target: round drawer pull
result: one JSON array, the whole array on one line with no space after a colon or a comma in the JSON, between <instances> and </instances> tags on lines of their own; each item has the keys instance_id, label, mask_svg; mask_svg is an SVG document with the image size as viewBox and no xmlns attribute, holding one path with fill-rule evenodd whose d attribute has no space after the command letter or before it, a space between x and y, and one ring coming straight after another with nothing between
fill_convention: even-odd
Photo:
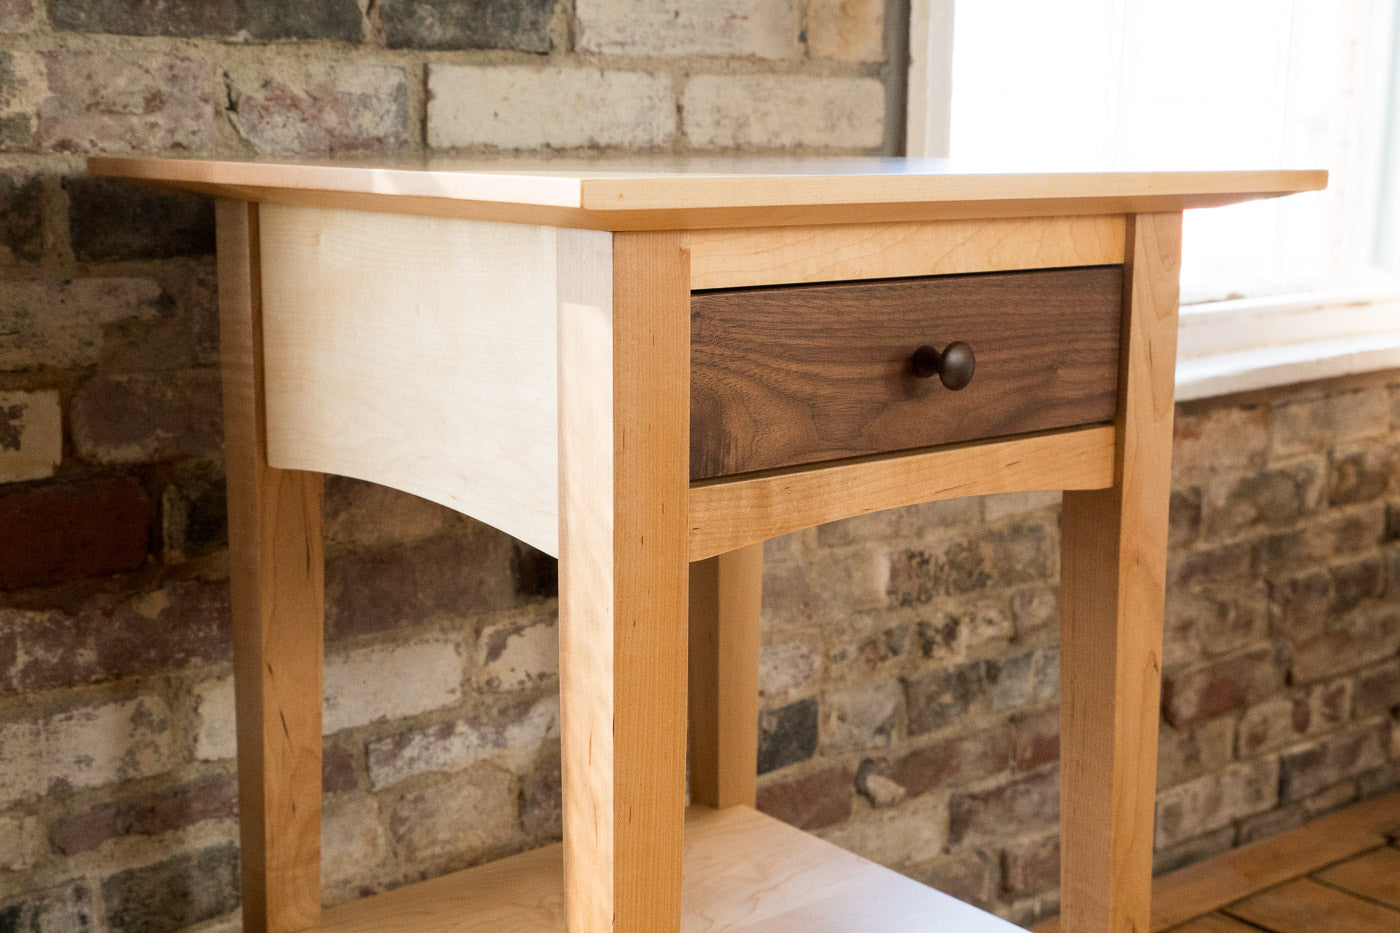
<instances>
[{"instance_id":1,"label":"round drawer pull","mask_svg":"<svg viewBox=\"0 0 1400 933\"><path fill-rule=\"evenodd\" d=\"M938 375L943 385L950 390L960 390L969 384L975 372L975 357L972 349L966 342L956 341L947 346L941 353L933 347L925 345L915 350L912 359L913 372L916 377L927 378Z\"/></svg>"}]
</instances>

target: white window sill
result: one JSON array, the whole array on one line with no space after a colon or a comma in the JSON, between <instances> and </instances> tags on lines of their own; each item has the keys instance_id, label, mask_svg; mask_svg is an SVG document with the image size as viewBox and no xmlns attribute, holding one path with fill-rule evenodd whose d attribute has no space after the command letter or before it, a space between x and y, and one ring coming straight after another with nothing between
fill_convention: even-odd
<instances>
[{"instance_id":1,"label":"white window sill","mask_svg":"<svg viewBox=\"0 0 1400 933\"><path fill-rule=\"evenodd\" d=\"M1179 402L1347 375L1400 368L1400 287L1387 283L1297 295L1229 300L1182 307L1176 382Z\"/></svg>"}]
</instances>

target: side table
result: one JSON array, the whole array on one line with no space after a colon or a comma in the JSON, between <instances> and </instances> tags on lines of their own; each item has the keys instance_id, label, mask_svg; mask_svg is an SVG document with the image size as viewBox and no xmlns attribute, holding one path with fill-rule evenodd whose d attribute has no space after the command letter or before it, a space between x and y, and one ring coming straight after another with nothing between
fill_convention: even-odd
<instances>
[{"instance_id":1,"label":"side table","mask_svg":"<svg viewBox=\"0 0 1400 933\"><path fill-rule=\"evenodd\" d=\"M819 523L920 502L1017 490L1061 489L1062 917L1075 933L1148 929L1181 210L1323 187L1325 172L976 173L915 159L495 163L404 162L305 164L95 157L91 173L215 196L217 214L246 930L664 933L668 931L999 931L1012 925L760 814L754 808L762 541ZM371 480L441 502L559 557L564 843L321 912L319 875L322 621L321 478L326 472Z\"/></svg>"}]
</instances>

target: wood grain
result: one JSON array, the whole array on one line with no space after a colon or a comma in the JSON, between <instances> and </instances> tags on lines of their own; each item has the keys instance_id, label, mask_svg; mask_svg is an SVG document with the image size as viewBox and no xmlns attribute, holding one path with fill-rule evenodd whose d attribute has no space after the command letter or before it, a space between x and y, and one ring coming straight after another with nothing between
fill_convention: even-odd
<instances>
[{"instance_id":1,"label":"wood grain","mask_svg":"<svg viewBox=\"0 0 1400 933\"><path fill-rule=\"evenodd\" d=\"M1062 918L1067 929L1082 933L1145 931L1150 923L1151 872L1168 507L1171 473L1174 371L1181 219L1179 214L1136 216L1128 222L1127 275L1115 482L1108 490L1066 492L1062 512L1061 628Z\"/></svg>"},{"instance_id":2,"label":"wood grain","mask_svg":"<svg viewBox=\"0 0 1400 933\"><path fill-rule=\"evenodd\" d=\"M1400 928L1400 912L1374 903L1306 878L1300 878L1263 891L1223 909L1231 915L1275 933L1392 933Z\"/></svg>"},{"instance_id":3,"label":"wood grain","mask_svg":"<svg viewBox=\"0 0 1400 933\"><path fill-rule=\"evenodd\" d=\"M1300 828L1240 848L1160 878L1154 890L1152 931L1166 930L1205 911L1211 911L1267 888L1384 844L1386 829L1393 825L1400 810L1400 794L1392 794L1313 821Z\"/></svg>"},{"instance_id":4,"label":"wood grain","mask_svg":"<svg viewBox=\"0 0 1400 933\"><path fill-rule=\"evenodd\" d=\"M1179 926L1257 892L1383 846L1400 812L1400 794L1390 794L1311 821L1302 827L1234 849L1154 880L1152 933L1177 932ZM1035 926L1036 933L1060 933L1062 926L1056 917Z\"/></svg>"},{"instance_id":5,"label":"wood grain","mask_svg":"<svg viewBox=\"0 0 1400 933\"><path fill-rule=\"evenodd\" d=\"M1198 918L1172 930L1171 933L1258 933L1258 928L1234 919L1222 914L1210 914Z\"/></svg>"},{"instance_id":6,"label":"wood grain","mask_svg":"<svg viewBox=\"0 0 1400 933\"><path fill-rule=\"evenodd\" d=\"M269 457L275 466L355 476L420 495L494 526L550 554L558 554L557 375L557 322L559 306L609 241L607 234L512 225L266 206L263 210L263 238Z\"/></svg>"},{"instance_id":7,"label":"wood grain","mask_svg":"<svg viewBox=\"0 0 1400 933\"><path fill-rule=\"evenodd\" d=\"M743 806L717 811L697 806L690 810L685 828L684 933L849 933L853 930L877 930L881 933L924 933L931 929L953 933L1014 933L1017 927ZM503 933L565 933L561 847L555 845L327 910L319 933L446 933L452 931Z\"/></svg>"},{"instance_id":8,"label":"wood grain","mask_svg":"<svg viewBox=\"0 0 1400 933\"><path fill-rule=\"evenodd\" d=\"M320 852L323 624L322 475L276 469L267 465L266 442L258 207L224 200L217 205L219 296L234 653L244 926L249 931L291 932L315 924L320 912Z\"/></svg>"},{"instance_id":9,"label":"wood grain","mask_svg":"<svg viewBox=\"0 0 1400 933\"><path fill-rule=\"evenodd\" d=\"M685 768L687 559L685 530L688 345L686 264L677 234L624 234L613 239L610 290L587 301L565 303L560 314L561 653L565 873L570 929L622 933L665 933L679 929Z\"/></svg>"},{"instance_id":10,"label":"wood grain","mask_svg":"<svg viewBox=\"0 0 1400 933\"><path fill-rule=\"evenodd\" d=\"M1031 218L1003 218L928 222L698 230L686 234L685 242L691 253L692 289L706 289L1116 264L1123 261L1125 219L1120 215Z\"/></svg>"},{"instance_id":11,"label":"wood grain","mask_svg":"<svg viewBox=\"0 0 1400 933\"><path fill-rule=\"evenodd\" d=\"M688 767L692 803L723 809L734 805L756 807L756 793L763 547L761 542L690 565L690 602Z\"/></svg>"},{"instance_id":12,"label":"wood grain","mask_svg":"<svg viewBox=\"0 0 1400 933\"><path fill-rule=\"evenodd\" d=\"M699 560L815 525L877 511L946 499L1014 491L1096 489L1112 485L1114 474L1115 432L1112 426L1097 426L914 452L702 482L691 486L689 504L689 559Z\"/></svg>"},{"instance_id":13,"label":"wood grain","mask_svg":"<svg viewBox=\"0 0 1400 933\"><path fill-rule=\"evenodd\" d=\"M1385 846L1335 865L1316 874L1317 880L1384 904L1400 910L1400 850L1390 846Z\"/></svg>"},{"instance_id":14,"label":"wood grain","mask_svg":"<svg viewBox=\"0 0 1400 933\"><path fill-rule=\"evenodd\" d=\"M1107 421L1114 417L1122 288L1121 268L1108 267L696 293L691 300L691 479L702 479L823 461ZM915 378L909 359L923 343L940 349L956 339L970 343L977 357L976 375L965 389L951 392L935 378Z\"/></svg>"},{"instance_id":15,"label":"wood grain","mask_svg":"<svg viewBox=\"0 0 1400 933\"><path fill-rule=\"evenodd\" d=\"M656 230L1061 215L1118 214L1213 206L1325 187L1327 175L1321 171L1187 171L1147 172L1128 170L1046 172L1031 165L1024 171L987 171L987 166L936 159L895 159L760 157L631 157L613 160L469 160L412 156L303 163L103 156L89 158L89 173L99 177L119 177L197 193L275 203L612 230Z\"/></svg>"}]
</instances>

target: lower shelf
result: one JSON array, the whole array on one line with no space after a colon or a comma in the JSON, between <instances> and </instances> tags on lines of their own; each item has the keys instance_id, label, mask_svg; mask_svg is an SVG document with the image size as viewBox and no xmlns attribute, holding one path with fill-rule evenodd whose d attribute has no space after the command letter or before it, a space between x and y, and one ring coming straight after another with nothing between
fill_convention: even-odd
<instances>
[{"instance_id":1,"label":"lower shelf","mask_svg":"<svg viewBox=\"0 0 1400 933\"><path fill-rule=\"evenodd\" d=\"M853 933L877 930L886 933L1011 933L1021 928L746 807L734 807L719 811L697 807L688 812L685 843L682 930L686 933L780 933ZM554 845L327 910L317 930L326 933L392 933L399 931L499 933L564 933L562 848Z\"/></svg>"}]
</instances>

